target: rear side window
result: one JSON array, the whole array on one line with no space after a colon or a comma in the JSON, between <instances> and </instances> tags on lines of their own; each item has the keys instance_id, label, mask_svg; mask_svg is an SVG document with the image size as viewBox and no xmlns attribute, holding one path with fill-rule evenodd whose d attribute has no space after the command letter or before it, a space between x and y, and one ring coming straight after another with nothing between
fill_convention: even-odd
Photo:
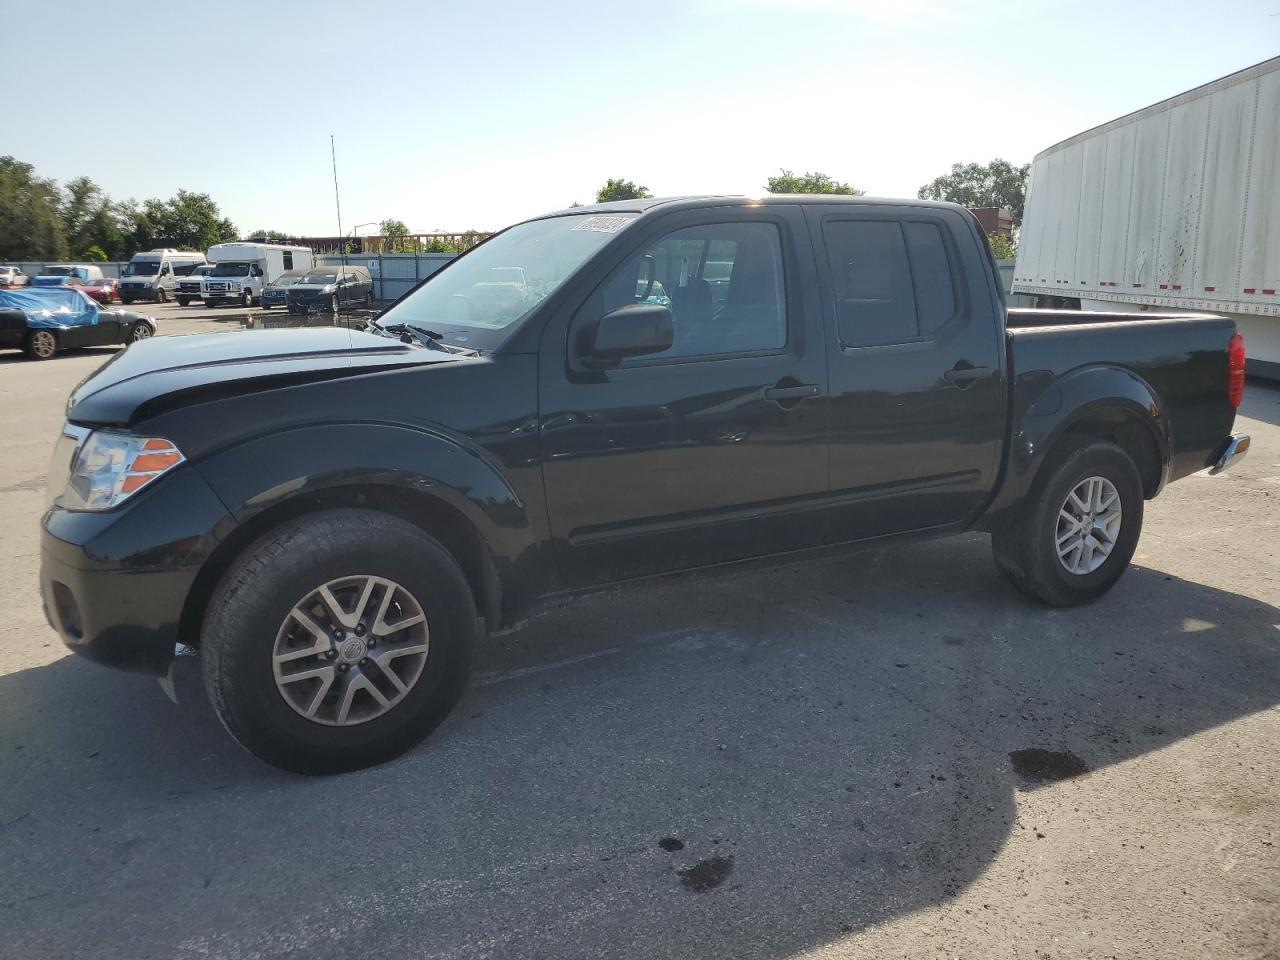
<instances>
[{"instance_id":1,"label":"rear side window","mask_svg":"<svg viewBox=\"0 0 1280 960\"><path fill-rule=\"evenodd\" d=\"M931 336L957 313L952 271L940 227L930 222L900 222L888 220L828 221L822 226L835 293L839 339L844 346L911 341Z\"/></svg>"}]
</instances>

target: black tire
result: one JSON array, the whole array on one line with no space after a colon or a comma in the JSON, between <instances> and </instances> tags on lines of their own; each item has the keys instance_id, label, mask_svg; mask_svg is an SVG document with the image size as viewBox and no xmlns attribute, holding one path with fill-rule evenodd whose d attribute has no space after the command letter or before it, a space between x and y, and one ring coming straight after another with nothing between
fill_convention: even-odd
<instances>
[{"instance_id":1,"label":"black tire","mask_svg":"<svg viewBox=\"0 0 1280 960\"><path fill-rule=\"evenodd\" d=\"M134 343L151 338L154 334L149 324L140 321L134 324L130 331L129 342Z\"/></svg>"},{"instance_id":2,"label":"black tire","mask_svg":"<svg viewBox=\"0 0 1280 960\"><path fill-rule=\"evenodd\" d=\"M212 309L217 307L221 302L221 298L211 297L205 297L204 302L205 306Z\"/></svg>"},{"instance_id":3,"label":"black tire","mask_svg":"<svg viewBox=\"0 0 1280 960\"><path fill-rule=\"evenodd\" d=\"M340 310L340 304L338 295L336 293L331 296L330 303L330 312L336 315Z\"/></svg>"},{"instance_id":4,"label":"black tire","mask_svg":"<svg viewBox=\"0 0 1280 960\"><path fill-rule=\"evenodd\" d=\"M262 310L268 310L272 309L272 304L264 299L260 299L259 305Z\"/></svg>"},{"instance_id":5,"label":"black tire","mask_svg":"<svg viewBox=\"0 0 1280 960\"><path fill-rule=\"evenodd\" d=\"M39 329L27 332L23 342L23 351L30 360L47 360L56 355L58 348L58 341L57 334L50 330Z\"/></svg>"},{"instance_id":6,"label":"black tire","mask_svg":"<svg viewBox=\"0 0 1280 960\"><path fill-rule=\"evenodd\" d=\"M135 298L131 296L121 295L121 304L128 305L133 303Z\"/></svg>"},{"instance_id":7,"label":"black tire","mask_svg":"<svg viewBox=\"0 0 1280 960\"><path fill-rule=\"evenodd\" d=\"M191 298L184 296L179 295L175 298L178 305L182 307L185 307L189 305L191 301Z\"/></svg>"},{"instance_id":8,"label":"black tire","mask_svg":"<svg viewBox=\"0 0 1280 960\"><path fill-rule=\"evenodd\" d=\"M253 298L251 290L247 289L244 289L241 294L241 306L245 309L249 309L253 303Z\"/></svg>"},{"instance_id":9,"label":"black tire","mask_svg":"<svg viewBox=\"0 0 1280 960\"><path fill-rule=\"evenodd\" d=\"M203 622L201 652L204 683L223 726L247 749L270 764L299 773L326 774L362 768L391 759L422 741L454 707L465 685L476 633L476 610L465 577L453 558L437 541L410 524L383 513L356 509L341 509L305 516L272 530L246 549L224 576L212 596ZM420 676L401 701L376 718L344 727L310 721L288 704L276 685L271 658L278 631L299 599L334 579L355 575L384 577L398 582L417 599L426 615L430 647Z\"/></svg>"},{"instance_id":10,"label":"black tire","mask_svg":"<svg viewBox=\"0 0 1280 960\"><path fill-rule=\"evenodd\" d=\"M165 303L169 300L167 291L163 286L156 289L154 297L156 303Z\"/></svg>"},{"instance_id":11,"label":"black tire","mask_svg":"<svg viewBox=\"0 0 1280 960\"><path fill-rule=\"evenodd\" d=\"M1144 498L1140 474L1130 455L1110 442L1096 441L1063 448L1060 453L1050 455L1019 514L1012 521L993 532L992 543L997 568L1017 589L1051 606L1066 607L1090 603L1108 591L1125 572L1136 548L1142 526ZM1071 573L1059 557L1057 543L1059 511L1078 484L1095 476L1109 481L1119 495L1121 511L1120 529L1110 553L1097 569L1087 573Z\"/></svg>"}]
</instances>

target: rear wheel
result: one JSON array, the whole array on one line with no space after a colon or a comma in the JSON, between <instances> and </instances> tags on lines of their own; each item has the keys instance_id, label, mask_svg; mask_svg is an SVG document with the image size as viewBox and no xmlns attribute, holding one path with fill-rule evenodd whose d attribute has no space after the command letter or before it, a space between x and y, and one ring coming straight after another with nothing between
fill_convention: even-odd
<instances>
[{"instance_id":1,"label":"rear wheel","mask_svg":"<svg viewBox=\"0 0 1280 960\"><path fill-rule=\"evenodd\" d=\"M23 346L24 351L29 358L36 360L46 360L52 358L57 353L57 336L52 330L33 330L26 335Z\"/></svg>"},{"instance_id":2,"label":"rear wheel","mask_svg":"<svg viewBox=\"0 0 1280 960\"><path fill-rule=\"evenodd\" d=\"M390 759L415 745L440 723L456 702L466 681L476 626L476 613L468 585L456 562L440 544L416 527L385 514L345 508L306 516L275 529L250 546L225 575L211 599L202 630L202 661L206 689L223 724L247 749L271 764L301 773L329 773L360 768Z\"/></svg>"},{"instance_id":3,"label":"rear wheel","mask_svg":"<svg viewBox=\"0 0 1280 960\"><path fill-rule=\"evenodd\" d=\"M1126 452L1112 443L1098 441L1065 450L1046 463L1018 517L993 533L993 550L998 568L1020 590L1052 606L1071 606L1090 602L1109 590L1125 571L1135 550L1142 526L1144 499L1139 470Z\"/></svg>"}]
</instances>

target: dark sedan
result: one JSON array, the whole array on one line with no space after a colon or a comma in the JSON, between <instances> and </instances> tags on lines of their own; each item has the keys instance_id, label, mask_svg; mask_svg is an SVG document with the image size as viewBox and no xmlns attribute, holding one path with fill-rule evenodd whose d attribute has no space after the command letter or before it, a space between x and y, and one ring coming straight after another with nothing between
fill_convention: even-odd
<instances>
[{"instance_id":1,"label":"dark sedan","mask_svg":"<svg viewBox=\"0 0 1280 960\"><path fill-rule=\"evenodd\" d=\"M313 268L287 291L286 302L290 313L307 313L318 311L336 312L354 307L371 307L373 300L373 280L367 269L362 266Z\"/></svg>"},{"instance_id":2,"label":"dark sedan","mask_svg":"<svg viewBox=\"0 0 1280 960\"><path fill-rule=\"evenodd\" d=\"M276 306L286 306L288 289L301 281L306 274L301 270L283 273L266 286L260 297L260 306L264 309L270 309Z\"/></svg>"}]
</instances>

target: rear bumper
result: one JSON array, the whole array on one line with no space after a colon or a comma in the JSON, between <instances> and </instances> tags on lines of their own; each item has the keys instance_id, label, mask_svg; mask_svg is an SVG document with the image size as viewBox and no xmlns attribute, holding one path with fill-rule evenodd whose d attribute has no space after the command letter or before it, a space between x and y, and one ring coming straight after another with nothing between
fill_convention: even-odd
<instances>
[{"instance_id":1,"label":"rear bumper","mask_svg":"<svg viewBox=\"0 0 1280 960\"><path fill-rule=\"evenodd\" d=\"M139 494L137 501L109 512L80 513L54 508L43 519L40 587L46 617L69 649L88 659L117 668L161 676L166 674L179 638L183 610L198 573L230 524L230 515L195 470L189 466L156 483L155 489Z\"/></svg>"},{"instance_id":2,"label":"rear bumper","mask_svg":"<svg viewBox=\"0 0 1280 960\"><path fill-rule=\"evenodd\" d=\"M1251 439L1249 435L1240 433L1233 433L1222 444L1213 457L1211 463L1210 474L1217 474L1243 459L1249 450Z\"/></svg>"}]
</instances>

